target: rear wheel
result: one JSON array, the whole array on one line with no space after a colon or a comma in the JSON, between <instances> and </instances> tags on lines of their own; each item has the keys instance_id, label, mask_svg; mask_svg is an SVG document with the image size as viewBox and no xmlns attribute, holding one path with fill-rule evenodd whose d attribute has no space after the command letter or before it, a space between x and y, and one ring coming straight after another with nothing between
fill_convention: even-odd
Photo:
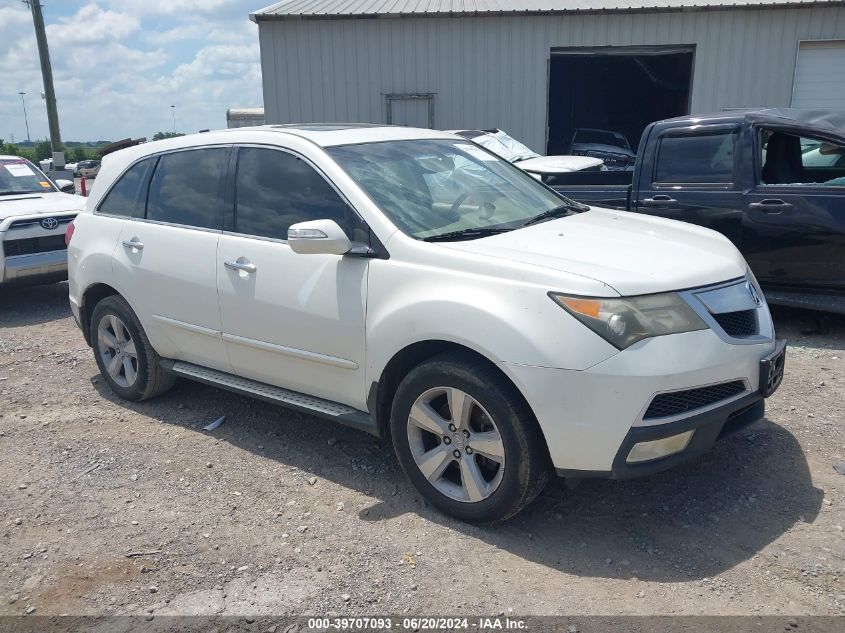
<instances>
[{"instance_id":1,"label":"rear wheel","mask_svg":"<svg viewBox=\"0 0 845 633\"><path fill-rule=\"evenodd\" d=\"M503 520L517 513L538 495L548 478L549 464L543 438L532 414L514 387L498 372L460 354L447 354L425 362L411 371L399 385L392 409L391 426L394 447L405 472L420 492L436 506L447 513L469 522L493 522Z\"/></svg>"},{"instance_id":2,"label":"rear wheel","mask_svg":"<svg viewBox=\"0 0 845 633\"><path fill-rule=\"evenodd\" d=\"M122 297L112 295L101 300L94 309L90 325L90 336L100 373L114 392L122 398L134 401L143 400L157 396L171 388L175 381L175 376L158 365L160 358L151 345L135 313Z\"/></svg>"}]
</instances>

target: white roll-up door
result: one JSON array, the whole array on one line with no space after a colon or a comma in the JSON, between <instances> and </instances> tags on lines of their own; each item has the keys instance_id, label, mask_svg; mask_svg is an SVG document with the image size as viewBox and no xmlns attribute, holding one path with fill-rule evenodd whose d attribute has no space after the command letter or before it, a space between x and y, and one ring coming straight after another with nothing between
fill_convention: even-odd
<instances>
[{"instance_id":1,"label":"white roll-up door","mask_svg":"<svg viewBox=\"0 0 845 633\"><path fill-rule=\"evenodd\" d=\"M825 41L808 41L800 42L796 66L793 91L792 107L799 108L845 110L845 40L827 40Z\"/></svg>"}]
</instances>

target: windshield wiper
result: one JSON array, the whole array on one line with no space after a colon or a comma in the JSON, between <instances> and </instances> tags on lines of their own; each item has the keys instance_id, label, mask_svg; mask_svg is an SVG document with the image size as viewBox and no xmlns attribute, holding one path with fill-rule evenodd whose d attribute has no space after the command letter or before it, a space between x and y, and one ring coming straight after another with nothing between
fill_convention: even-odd
<instances>
[{"instance_id":1,"label":"windshield wiper","mask_svg":"<svg viewBox=\"0 0 845 633\"><path fill-rule=\"evenodd\" d=\"M448 241L458 241L488 236L498 234L509 231L514 229L506 228L478 227L453 231L428 237L422 238L423 241L431 242Z\"/></svg>"},{"instance_id":2,"label":"windshield wiper","mask_svg":"<svg viewBox=\"0 0 845 633\"><path fill-rule=\"evenodd\" d=\"M561 205L553 208L531 218L522 224L520 229L546 220L567 216L574 212L580 212L589 210L589 206L580 204L573 201L573 203Z\"/></svg>"},{"instance_id":3,"label":"windshield wiper","mask_svg":"<svg viewBox=\"0 0 845 633\"><path fill-rule=\"evenodd\" d=\"M34 190L32 191L0 191L0 196L21 195L37 193L41 192Z\"/></svg>"}]
</instances>

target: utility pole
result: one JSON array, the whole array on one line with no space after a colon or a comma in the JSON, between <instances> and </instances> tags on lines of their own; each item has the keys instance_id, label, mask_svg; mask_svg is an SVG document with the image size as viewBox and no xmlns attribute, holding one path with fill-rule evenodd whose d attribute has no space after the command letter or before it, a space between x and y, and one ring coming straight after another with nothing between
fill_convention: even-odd
<instances>
[{"instance_id":1,"label":"utility pole","mask_svg":"<svg viewBox=\"0 0 845 633\"><path fill-rule=\"evenodd\" d=\"M24 98L25 92L20 92L18 93L21 97L23 110L25 121L27 136L27 141L31 144L30 134L28 126L28 120L27 115Z\"/></svg>"},{"instance_id":2,"label":"utility pole","mask_svg":"<svg viewBox=\"0 0 845 633\"><path fill-rule=\"evenodd\" d=\"M173 133L177 132L176 131L175 109L175 105L171 105L173 122Z\"/></svg>"},{"instance_id":3,"label":"utility pole","mask_svg":"<svg viewBox=\"0 0 845 633\"><path fill-rule=\"evenodd\" d=\"M61 140L50 58L40 0L23 0L30 8L32 13L42 73L47 111L51 145L53 153L61 153ZM60 157L62 168L64 164L63 153ZM58 166L55 159L54 167Z\"/></svg>"}]
</instances>

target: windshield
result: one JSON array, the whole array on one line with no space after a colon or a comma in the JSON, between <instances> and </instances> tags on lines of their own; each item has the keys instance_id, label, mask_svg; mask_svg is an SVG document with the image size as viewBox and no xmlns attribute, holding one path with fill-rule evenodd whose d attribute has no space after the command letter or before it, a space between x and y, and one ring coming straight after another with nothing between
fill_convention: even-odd
<instances>
[{"instance_id":1,"label":"windshield","mask_svg":"<svg viewBox=\"0 0 845 633\"><path fill-rule=\"evenodd\" d=\"M48 192L54 191L53 185L49 181L46 176L31 163L24 159L0 159L0 195Z\"/></svg>"},{"instance_id":2,"label":"windshield","mask_svg":"<svg viewBox=\"0 0 845 633\"><path fill-rule=\"evenodd\" d=\"M611 131L587 129L580 129L576 131L573 139L573 143L595 144L601 144L621 147L629 149L628 143L625 137L620 133Z\"/></svg>"},{"instance_id":3,"label":"windshield","mask_svg":"<svg viewBox=\"0 0 845 633\"><path fill-rule=\"evenodd\" d=\"M467 232L475 230L510 230L519 228L534 217L572 203L541 184L533 178L504 160L478 146L459 140L406 140L331 147L326 150L365 191L379 208L404 232L418 239L429 239L459 231Z\"/></svg>"}]
</instances>

